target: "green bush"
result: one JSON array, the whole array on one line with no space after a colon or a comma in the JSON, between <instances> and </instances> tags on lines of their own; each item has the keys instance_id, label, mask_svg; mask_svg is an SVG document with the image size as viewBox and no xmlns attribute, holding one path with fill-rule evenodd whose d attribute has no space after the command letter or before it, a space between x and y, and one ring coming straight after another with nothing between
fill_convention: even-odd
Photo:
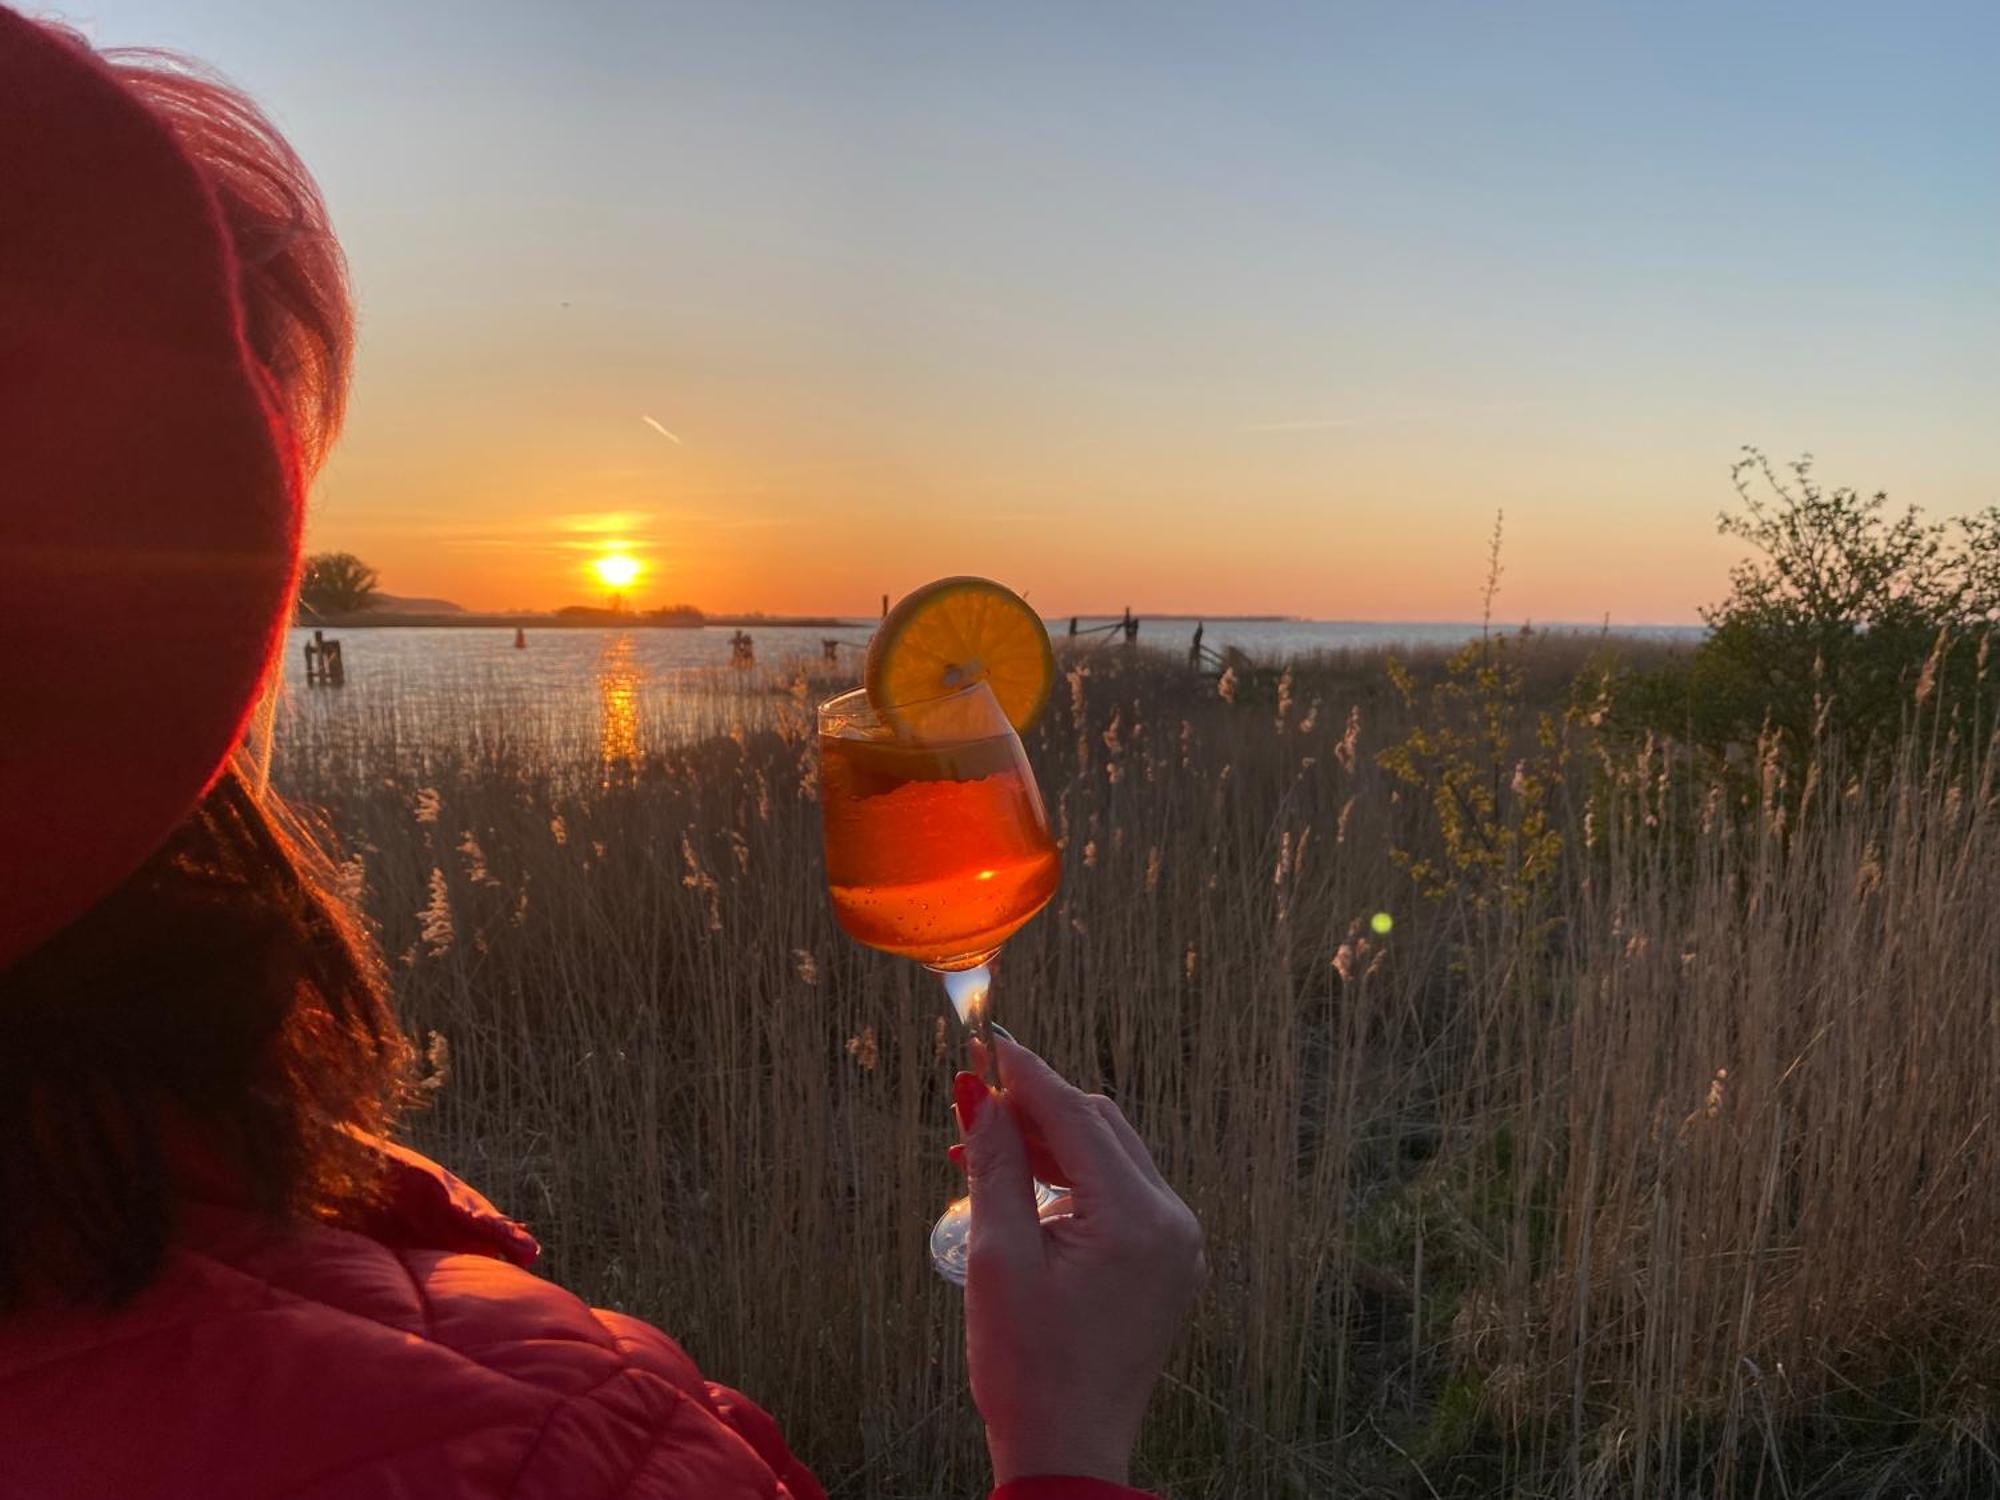
<instances>
[{"instance_id":1,"label":"green bush","mask_svg":"<svg viewBox=\"0 0 2000 1500\"><path fill-rule=\"evenodd\" d=\"M1961 731L1990 727L1991 709L1980 693L1990 634L2000 611L2000 506L1947 522L1932 522L1914 505L1895 511L1885 494L1821 486L1808 456L1793 462L1782 475L1760 451L1748 449L1731 471L1742 509L1722 515L1719 530L1748 544L1750 554L1731 569L1729 598L1702 613L1711 633L1698 647L1660 668L1626 678L1617 697L1617 716L1628 726L1658 730L1722 752L1774 729L1794 752L1823 733L1863 758L1892 739L1909 714L1930 700L1947 707Z\"/></svg>"}]
</instances>

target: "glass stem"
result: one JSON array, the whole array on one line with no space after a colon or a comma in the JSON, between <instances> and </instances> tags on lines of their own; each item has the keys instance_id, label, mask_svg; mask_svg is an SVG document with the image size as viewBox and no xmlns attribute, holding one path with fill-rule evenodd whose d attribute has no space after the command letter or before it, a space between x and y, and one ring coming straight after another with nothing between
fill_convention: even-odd
<instances>
[{"instance_id":1,"label":"glass stem","mask_svg":"<svg viewBox=\"0 0 2000 1500\"><path fill-rule=\"evenodd\" d=\"M989 965L983 963L967 969L940 972L944 986L960 1021L967 1031L981 1043L984 1058L983 1079L990 1087L999 1088L997 1051L993 1041L994 1027L990 1017L990 998L993 976Z\"/></svg>"}]
</instances>

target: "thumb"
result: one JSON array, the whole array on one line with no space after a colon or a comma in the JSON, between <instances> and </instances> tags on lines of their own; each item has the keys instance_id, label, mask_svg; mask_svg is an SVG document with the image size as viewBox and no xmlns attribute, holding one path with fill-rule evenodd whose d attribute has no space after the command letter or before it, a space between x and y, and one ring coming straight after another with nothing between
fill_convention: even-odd
<instances>
[{"instance_id":1,"label":"thumb","mask_svg":"<svg viewBox=\"0 0 2000 1500\"><path fill-rule=\"evenodd\" d=\"M1005 1253L1025 1254L1040 1249L1040 1227L1032 1175L1021 1131L1005 1101L974 1074L959 1073L953 1088L965 1147L965 1164L972 1207L969 1254L978 1256L984 1246Z\"/></svg>"}]
</instances>

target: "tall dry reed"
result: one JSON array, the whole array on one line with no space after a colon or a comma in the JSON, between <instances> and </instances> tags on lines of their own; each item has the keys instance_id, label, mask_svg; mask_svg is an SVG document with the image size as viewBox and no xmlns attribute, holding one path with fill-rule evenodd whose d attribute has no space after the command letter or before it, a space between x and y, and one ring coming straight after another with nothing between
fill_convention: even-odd
<instances>
[{"instance_id":1,"label":"tall dry reed","mask_svg":"<svg viewBox=\"0 0 2000 1500\"><path fill-rule=\"evenodd\" d=\"M1660 747L1609 748L1565 701L1585 648L1550 638L1508 646L1525 672L1489 703L1478 696L1396 691L1377 659L1329 660L1200 680L1141 652L1070 657L1055 709L1029 745L1065 850L1062 894L1003 956L997 1014L1074 1078L1118 1098L1205 1223L1215 1275L1146 1434L1143 1474L1178 1495L1841 1493L1842 1474L1922 1476L1935 1493L1986 1476L1992 1360L1996 937L1986 914L2000 869L1990 783L1907 757L1890 777L1718 792ZM553 1277L673 1330L710 1371L766 1401L837 1495L974 1494L984 1475L962 1369L957 1295L928 1270L927 1226L956 1187L947 1089L957 1045L932 978L846 941L822 892L810 701L835 683L730 687L707 730L677 742L590 725L559 754L469 701L416 737L402 712L364 732L319 713L280 740L279 785L325 811L392 961L411 1028L440 1036L441 1084L415 1138L537 1230ZM1448 795L1491 805L1449 831L1439 768L1475 751L1493 763ZM1382 756L1417 735L1430 747L1401 773ZM1864 1464L1841 1424L1886 1435Z\"/></svg>"}]
</instances>

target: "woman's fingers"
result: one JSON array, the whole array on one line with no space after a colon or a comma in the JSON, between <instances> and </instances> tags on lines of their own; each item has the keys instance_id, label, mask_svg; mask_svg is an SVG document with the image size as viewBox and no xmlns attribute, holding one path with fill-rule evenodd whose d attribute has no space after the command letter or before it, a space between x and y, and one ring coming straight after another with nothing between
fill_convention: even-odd
<instances>
[{"instance_id":1,"label":"woman's fingers","mask_svg":"<svg viewBox=\"0 0 2000 1500\"><path fill-rule=\"evenodd\" d=\"M1026 1127L1037 1132L1069 1185L1086 1199L1123 1200L1141 1193L1151 1183L1112 1125L1086 1095L1064 1080L1034 1053L1007 1038L995 1037L1001 1077L1007 1097Z\"/></svg>"},{"instance_id":2,"label":"woman's fingers","mask_svg":"<svg viewBox=\"0 0 2000 1500\"><path fill-rule=\"evenodd\" d=\"M1146 1144L1115 1102L1101 1095L1089 1096L1129 1158L1149 1183L1163 1192L1172 1191L1157 1167Z\"/></svg>"},{"instance_id":3,"label":"woman's fingers","mask_svg":"<svg viewBox=\"0 0 2000 1500\"><path fill-rule=\"evenodd\" d=\"M1053 1095L1071 1094L1098 1115L1125 1156L1149 1184L1163 1192L1171 1191L1146 1145L1114 1101L1102 1095L1083 1095L1033 1053L996 1028L996 1046L1013 1048L1024 1061L1023 1078L1029 1081L1029 1095L1016 1102L1022 1110L1021 1124L1031 1167L1039 1180L1067 1186L1062 1161L1044 1138L1039 1116L1032 1112L1035 1080L1051 1083ZM989 1057L984 1044L975 1038L968 1042L975 1070L985 1073ZM1009 1075L1009 1085L1018 1081Z\"/></svg>"},{"instance_id":4,"label":"woman's fingers","mask_svg":"<svg viewBox=\"0 0 2000 1500\"><path fill-rule=\"evenodd\" d=\"M976 1075L962 1071L954 1081L954 1097L965 1148L964 1161L972 1210L968 1256L983 1259L989 1255L1010 1259L1041 1253L1041 1234L1034 1185L1021 1135L1009 1109Z\"/></svg>"}]
</instances>

